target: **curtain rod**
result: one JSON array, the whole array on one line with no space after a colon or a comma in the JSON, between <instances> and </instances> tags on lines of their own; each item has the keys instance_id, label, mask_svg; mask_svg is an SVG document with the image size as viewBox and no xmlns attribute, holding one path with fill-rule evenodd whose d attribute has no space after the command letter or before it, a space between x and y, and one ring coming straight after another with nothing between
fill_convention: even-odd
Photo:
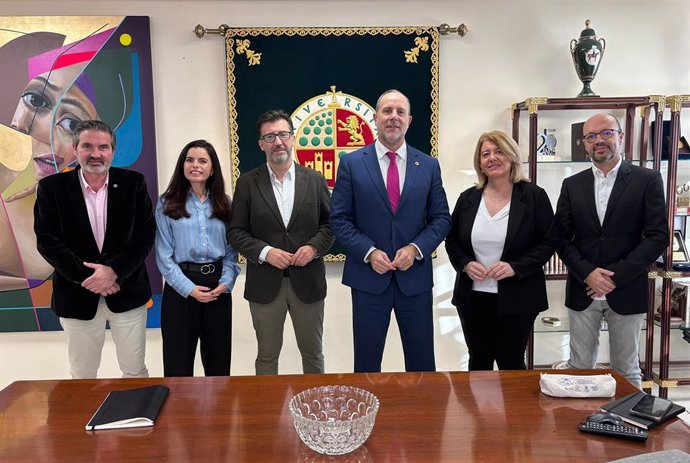
<instances>
[{"instance_id":1,"label":"curtain rod","mask_svg":"<svg viewBox=\"0 0 690 463\"><path fill-rule=\"evenodd\" d=\"M217 35L224 37L230 28L227 24L222 24L217 27L219 28L206 28L199 24L194 29L194 34L200 39L208 35ZM462 23L457 27L451 27L448 23L444 23L438 26L440 35L448 35L457 33L460 37L464 37L470 31L464 23Z\"/></svg>"}]
</instances>

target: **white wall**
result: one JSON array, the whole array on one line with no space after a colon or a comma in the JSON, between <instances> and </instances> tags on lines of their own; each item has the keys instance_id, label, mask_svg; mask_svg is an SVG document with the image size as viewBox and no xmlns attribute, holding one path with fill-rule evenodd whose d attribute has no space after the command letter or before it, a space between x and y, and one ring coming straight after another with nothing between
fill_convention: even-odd
<instances>
[{"instance_id":1,"label":"white wall","mask_svg":"<svg viewBox=\"0 0 690 463\"><path fill-rule=\"evenodd\" d=\"M471 32L464 38L450 36L441 38L439 157L451 209L459 193L471 184L472 178L463 172L471 168L471 154L479 133L494 128L510 131L510 104L531 96L569 97L577 94L582 86L576 77L569 51L569 40L578 37L587 17L599 36L607 40L607 50L592 88L603 96L622 96L690 93L690 1L569 1L565 0L367 1L188 1L120 0L104 2L84 1L0 1L0 15L74 15L92 13L103 15L147 15L151 17L156 123L159 163L159 185L166 185L179 149L192 138L207 138L222 153L229 153L226 112L224 49L222 39L214 35L198 40L191 31L197 23L213 29L223 22L233 26L349 26L466 24ZM0 387L18 379L67 377L65 348L61 333L0 334ZM329 294L326 303L325 353L328 372L352 371L352 346L349 290L340 284L341 264L328 265ZM440 370L457 370L465 353L455 311L449 303L454 274L442 249L435 264L435 296L437 364ZM241 276L234 290L233 374L253 374L255 344L246 302L242 297L244 280ZM148 359L152 375L162 375L159 331L150 329ZM293 339L287 333L280 372L299 372L301 367ZM396 333L389 340L383 369L403 370L402 358ZM119 376L110 344L104 353L102 376ZM225 156L223 168L229 173L229 158ZM555 297L551 305L560 305L562 300Z\"/></svg>"}]
</instances>

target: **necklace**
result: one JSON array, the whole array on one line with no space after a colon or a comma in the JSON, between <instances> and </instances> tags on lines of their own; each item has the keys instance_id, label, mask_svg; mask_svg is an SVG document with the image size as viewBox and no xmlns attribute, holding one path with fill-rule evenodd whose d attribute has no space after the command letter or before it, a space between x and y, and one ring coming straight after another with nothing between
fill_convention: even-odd
<instances>
[{"instance_id":1,"label":"necklace","mask_svg":"<svg viewBox=\"0 0 690 463\"><path fill-rule=\"evenodd\" d=\"M495 203L500 203L509 200L510 196L510 194L504 197L498 196L500 197L495 197L490 194L488 190L484 189L485 197L488 197L488 199Z\"/></svg>"}]
</instances>

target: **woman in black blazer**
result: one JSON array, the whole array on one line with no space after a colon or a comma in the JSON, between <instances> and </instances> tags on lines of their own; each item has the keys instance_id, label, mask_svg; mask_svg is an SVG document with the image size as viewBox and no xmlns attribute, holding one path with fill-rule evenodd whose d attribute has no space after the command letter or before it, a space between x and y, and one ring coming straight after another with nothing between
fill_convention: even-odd
<instances>
[{"instance_id":1,"label":"woman in black blazer","mask_svg":"<svg viewBox=\"0 0 690 463\"><path fill-rule=\"evenodd\" d=\"M469 352L469 370L493 370L494 360L500 369L526 369L524 355L529 335L537 315L548 308L545 279L543 266L555 252L557 242L550 232L554 215L548 196L542 188L530 183L523 173L519 147L508 135L500 131L492 131L480 135L474 154L474 165L478 178L476 185L463 192L459 197L452 215L452 228L446 240L446 247L449 258L457 273L452 302L457 307Z\"/></svg>"}]
</instances>

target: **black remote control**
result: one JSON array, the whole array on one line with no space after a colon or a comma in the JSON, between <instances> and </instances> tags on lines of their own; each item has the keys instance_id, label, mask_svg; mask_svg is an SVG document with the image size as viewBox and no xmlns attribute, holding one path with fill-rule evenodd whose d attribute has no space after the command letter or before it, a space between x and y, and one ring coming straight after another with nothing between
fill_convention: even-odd
<instances>
[{"instance_id":1,"label":"black remote control","mask_svg":"<svg viewBox=\"0 0 690 463\"><path fill-rule=\"evenodd\" d=\"M640 441L646 441L648 434L646 430L635 427L619 425L615 425L591 422L585 421L581 421L579 427L580 431L584 432L604 435L619 438Z\"/></svg>"}]
</instances>

